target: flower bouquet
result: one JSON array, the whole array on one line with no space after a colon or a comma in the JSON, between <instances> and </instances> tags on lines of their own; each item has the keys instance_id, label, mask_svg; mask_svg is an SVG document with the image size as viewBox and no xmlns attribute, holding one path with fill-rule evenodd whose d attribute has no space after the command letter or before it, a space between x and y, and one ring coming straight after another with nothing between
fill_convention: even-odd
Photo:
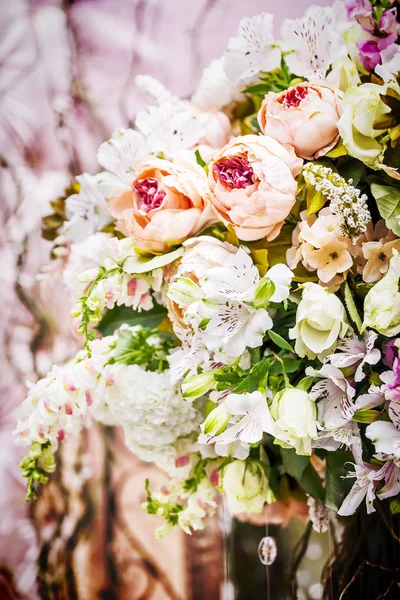
<instances>
[{"instance_id":1,"label":"flower bouquet","mask_svg":"<svg viewBox=\"0 0 400 600\"><path fill-rule=\"evenodd\" d=\"M187 533L203 527L205 517L216 509L218 494L224 494L232 513L261 513L267 504L308 504L310 520L317 531L327 530L331 510L344 517L353 514L365 503L367 514L388 503L392 515L400 511L400 227L400 8L391 0L356 0L326 8L312 6L303 18L284 21L279 42L274 40L272 14L244 18L222 57L206 68L191 100L180 100L151 77L139 76L136 83L152 97L153 104L137 114L133 128L119 128L98 150L99 173L80 175L52 205L53 213L43 220L43 237L53 241L52 256L70 294L75 327L83 337L83 349L65 366L55 366L45 378L30 386L15 434L30 450L21 465L31 499L55 468L55 453L62 442L94 421L123 428L126 446L144 461L154 462L166 472L167 483L157 492L144 482L148 496L143 508L165 520L156 533L162 537L178 524Z\"/></svg>"}]
</instances>

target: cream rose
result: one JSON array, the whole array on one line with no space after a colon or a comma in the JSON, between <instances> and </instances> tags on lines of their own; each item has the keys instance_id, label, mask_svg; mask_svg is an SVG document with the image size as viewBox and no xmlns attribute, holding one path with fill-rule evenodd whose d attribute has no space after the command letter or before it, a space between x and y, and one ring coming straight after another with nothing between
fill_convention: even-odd
<instances>
[{"instance_id":1,"label":"cream rose","mask_svg":"<svg viewBox=\"0 0 400 600\"><path fill-rule=\"evenodd\" d=\"M171 246L180 243L187 238L197 233L203 228L216 221L215 215L209 200L209 191L205 171L195 162L182 156L171 161L158 158L151 158L137 164L131 189L124 191L109 202L110 213L118 220L118 227L123 234L133 237L139 247L152 252L165 252Z\"/></svg>"},{"instance_id":2,"label":"cream rose","mask_svg":"<svg viewBox=\"0 0 400 600\"><path fill-rule=\"evenodd\" d=\"M338 131L337 124L341 114L341 101L342 93L326 85L303 82L279 93L270 92L265 97L258 114L259 124L265 135L273 137L282 144L289 144L293 146L297 155L310 160L323 156L335 145L338 139Z\"/></svg>"},{"instance_id":3,"label":"cream rose","mask_svg":"<svg viewBox=\"0 0 400 600\"><path fill-rule=\"evenodd\" d=\"M209 165L209 181L211 192L211 201L221 220L227 225L232 225L239 239L246 241L253 241L266 237L268 241L276 238L295 201L297 185L295 179L302 165L302 161L295 154L291 147L286 148L272 138L266 136L246 135L232 139Z\"/></svg>"},{"instance_id":4,"label":"cream rose","mask_svg":"<svg viewBox=\"0 0 400 600\"><path fill-rule=\"evenodd\" d=\"M390 112L390 108L383 103L380 96L385 92L385 88L379 85L371 83L367 83L357 87L352 87L347 90L343 99L343 113L338 123L339 132L345 146L350 156L353 156L366 164L373 167L379 162L380 156L385 149L382 143L378 140L386 130L374 129L374 122L385 114Z\"/></svg>"},{"instance_id":5,"label":"cream rose","mask_svg":"<svg viewBox=\"0 0 400 600\"><path fill-rule=\"evenodd\" d=\"M321 360L334 349L339 340L343 338L350 329L347 321L345 309L339 298L327 288L310 282L304 285L302 298L297 308L295 328L289 329L289 337L296 340L295 351L301 357L315 358L316 356Z\"/></svg>"}]
</instances>

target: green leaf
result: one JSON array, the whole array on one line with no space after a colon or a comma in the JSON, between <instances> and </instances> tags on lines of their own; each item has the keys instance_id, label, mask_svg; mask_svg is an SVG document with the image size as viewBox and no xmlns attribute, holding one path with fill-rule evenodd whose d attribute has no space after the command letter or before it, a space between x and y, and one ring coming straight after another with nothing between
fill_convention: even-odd
<instances>
[{"instance_id":1,"label":"green leaf","mask_svg":"<svg viewBox=\"0 0 400 600\"><path fill-rule=\"evenodd\" d=\"M257 390L262 380L267 374L271 365L271 361L268 357L260 361L253 366L250 372L234 390L234 393L241 393L246 392L251 393Z\"/></svg>"},{"instance_id":2,"label":"green leaf","mask_svg":"<svg viewBox=\"0 0 400 600\"><path fill-rule=\"evenodd\" d=\"M270 374L273 375L283 374L284 370L288 374L294 373L298 371L301 365L302 361L301 359L295 359L282 357L283 366L280 361L275 360L275 361L272 365L270 370Z\"/></svg>"},{"instance_id":3,"label":"green leaf","mask_svg":"<svg viewBox=\"0 0 400 600\"><path fill-rule=\"evenodd\" d=\"M363 162L353 158L350 158L343 161L341 165L338 168L339 175L344 178L348 183L351 178L353 186L357 186L360 181L364 178L367 172L367 169Z\"/></svg>"},{"instance_id":4,"label":"green leaf","mask_svg":"<svg viewBox=\"0 0 400 600\"><path fill-rule=\"evenodd\" d=\"M348 473L345 466L346 462L351 462L355 460L349 451L338 450L334 452L327 452L326 459L326 471L325 494L325 505L332 510L337 511L341 505L352 484L351 480L342 478Z\"/></svg>"},{"instance_id":5,"label":"green leaf","mask_svg":"<svg viewBox=\"0 0 400 600\"><path fill-rule=\"evenodd\" d=\"M312 466L310 462L304 471L300 481L300 485L304 491L314 498L323 499L324 495L324 491L323 487L322 482L318 474Z\"/></svg>"},{"instance_id":6,"label":"green leaf","mask_svg":"<svg viewBox=\"0 0 400 600\"><path fill-rule=\"evenodd\" d=\"M203 168L206 168L207 166L207 164L203 159L198 149L195 151L195 155L197 163Z\"/></svg>"},{"instance_id":7,"label":"green leaf","mask_svg":"<svg viewBox=\"0 0 400 600\"><path fill-rule=\"evenodd\" d=\"M281 448L280 450L285 471L300 483L303 474L309 463L309 456L298 455L294 449L289 449Z\"/></svg>"},{"instance_id":8,"label":"green leaf","mask_svg":"<svg viewBox=\"0 0 400 600\"><path fill-rule=\"evenodd\" d=\"M398 219L400 216L400 188L397 187L372 183L371 186L371 192L375 199L381 217L385 220L387 227L393 231L396 235L400 235L400 223Z\"/></svg>"},{"instance_id":9,"label":"green leaf","mask_svg":"<svg viewBox=\"0 0 400 600\"><path fill-rule=\"evenodd\" d=\"M268 330L267 333L272 342L273 342L280 348L294 353L294 350L290 343L288 342L281 336L275 332L271 330Z\"/></svg>"},{"instance_id":10,"label":"green leaf","mask_svg":"<svg viewBox=\"0 0 400 600\"><path fill-rule=\"evenodd\" d=\"M180 247L173 251L159 256L148 257L137 255L128 257L124 262L123 269L127 274L139 274L149 272L155 269L160 268L169 264L182 256L184 252L183 247Z\"/></svg>"},{"instance_id":11,"label":"green leaf","mask_svg":"<svg viewBox=\"0 0 400 600\"><path fill-rule=\"evenodd\" d=\"M338 158L347 155L347 151L343 144L341 140L340 140L336 146L330 151L325 155L325 157L330 158Z\"/></svg>"},{"instance_id":12,"label":"green leaf","mask_svg":"<svg viewBox=\"0 0 400 600\"><path fill-rule=\"evenodd\" d=\"M314 187L307 185L306 199L307 205L307 216L311 216L320 210L325 204L327 200L327 196L323 195L321 191L317 191Z\"/></svg>"},{"instance_id":13,"label":"green leaf","mask_svg":"<svg viewBox=\"0 0 400 600\"><path fill-rule=\"evenodd\" d=\"M352 322L356 325L358 332L360 332L362 328L362 322L360 317L351 291L349 286L347 282L345 282L342 287L344 302L345 300L345 305L349 316Z\"/></svg>"},{"instance_id":14,"label":"green leaf","mask_svg":"<svg viewBox=\"0 0 400 600\"><path fill-rule=\"evenodd\" d=\"M151 310L147 311L138 312L129 307L123 306L113 308L106 313L100 322L97 328L103 335L112 335L123 323L131 326L137 325L141 325L145 327L152 328L157 327L164 319L167 315L167 311L165 307L155 304Z\"/></svg>"},{"instance_id":15,"label":"green leaf","mask_svg":"<svg viewBox=\"0 0 400 600\"><path fill-rule=\"evenodd\" d=\"M243 90L243 93L248 93L258 95L264 95L271 91L271 86L267 83L260 83L253 85L249 86Z\"/></svg>"},{"instance_id":16,"label":"green leaf","mask_svg":"<svg viewBox=\"0 0 400 600\"><path fill-rule=\"evenodd\" d=\"M301 380L295 387L298 389L305 391L308 391L314 380L314 377L312 376L308 376L301 379Z\"/></svg>"},{"instance_id":17,"label":"green leaf","mask_svg":"<svg viewBox=\"0 0 400 600\"><path fill-rule=\"evenodd\" d=\"M390 510L393 515L400 513L400 496L398 496L390 502Z\"/></svg>"}]
</instances>

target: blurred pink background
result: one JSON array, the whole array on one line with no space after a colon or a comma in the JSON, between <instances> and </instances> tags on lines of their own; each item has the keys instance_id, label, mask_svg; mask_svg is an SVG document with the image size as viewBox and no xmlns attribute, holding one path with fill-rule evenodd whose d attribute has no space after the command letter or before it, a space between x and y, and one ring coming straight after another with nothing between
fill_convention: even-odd
<instances>
[{"instance_id":1,"label":"blurred pink background","mask_svg":"<svg viewBox=\"0 0 400 600\"><path fill-rule=\"evenodd\" d=\"M137 74L151 74L182 98L193 92L202 70L210 61L223 53L229 37L235 34L240 18L263 12L274 12L277 38L282 18L301 16L311 3L306 0L291 0L277 3L270 0L78 0L50 1L0 0L0 89L1 265L0 278L1 302L0 502L0 597L34 599L45 596L43 585L39 594L36 580L38 556L43 560L43 548L50 538L61 546L67 543L68 533L55 536L58 515L67 509L49 501L43 510L26 506L24 484L20 478L18 464L22 451L14 446L12 434L18 406L24 396L24 381L44 376L53 362L62 362L75 351L77 342L70 330L68 301L57 277L39 285L36 275L47 262L50 244L40 238L40 218L49 212L48 202L59 195L72 178L84 171L96 173L96 148L119 125L127 126L148 101L133 82ZM141 582L135 570L128 580L128 592L108 597L104 591L110 587L110 572L104 575L103 598L150 598L189 597L185 557L188 546L179 532L162 543L153 539L154 523L140 512L143 471L159 478L155 471L121 450L118 438L110 443L117 457L114 477L122 474L128 463L133 474L125 519L130 521L141 550L137 551L140 560L152 560L168 572L174 590L168 590L153 576L153 586ZM71 476L64 483L78 497L87 480L97 480L97 489L104 484L104 463L98 464L93 460L93 444L103 458L107 455L107 443L94 433L80 447L71 449L71 456L87 458L87 467L80 466L80 478L73 488ZM101 561L101 545L107 537L104 533L95 536L98 552L89 554L97 569ZM90 600L95 591L78 589L79 597ZM81 513L71 510L70 528L79 521ZM55 598L72 598L58 586ZM172 546L176 555L172 565L168 551ZM53 582L64 575L52 572ZM52 564L62 560L56 551ZM329 1L320 0L319 5L330 5ZM62 467L68 473L68 459ZM103 505L107 511L107 497Z\"/></svg>"}]
</instances>

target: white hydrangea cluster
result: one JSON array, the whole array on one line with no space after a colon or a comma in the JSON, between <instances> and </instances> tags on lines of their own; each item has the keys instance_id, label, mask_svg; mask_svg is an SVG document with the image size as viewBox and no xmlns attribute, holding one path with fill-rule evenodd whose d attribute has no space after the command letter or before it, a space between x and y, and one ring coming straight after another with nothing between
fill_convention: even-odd
<instances>
[{"instance_id":1,"label":"white hydrangea cluster","mask_svg":"<svg viewBox=\"0 0 400 600\"><path fill-rule=\"evenodd\" d=\"M347 181L328 167L309 162L304 168L302 172L307 183L326 196L330 203L330 210L337 220L337 228L343 236L347 237L353 240L359 235L366 231L367 225L371 220L371 215L367 206L367 198L366 194L361 194L360 190L356 188L352 185L352 180Z\"/></svg>"},{"instance_id":2,"label":"white hydrangea cluster","mask_svg":"<svg viewBox=\"0 0 400 600\"><path fill-rule=\"evenodd\" d=\"M180 438L187 436L198 430L202 417L191 404L184 400L178 388L171 385L170 374L168 370L161 373L146 371L137 365L127 365L115 364L108 367L107 371L108 385L105 390L104 399L118 422L124 430L126 444L130 450L143 460L154 462L169 472L173 469L178 453L176 445ZM179 454L183 450L179 446Z\"/></svg>"}]
</instances>

